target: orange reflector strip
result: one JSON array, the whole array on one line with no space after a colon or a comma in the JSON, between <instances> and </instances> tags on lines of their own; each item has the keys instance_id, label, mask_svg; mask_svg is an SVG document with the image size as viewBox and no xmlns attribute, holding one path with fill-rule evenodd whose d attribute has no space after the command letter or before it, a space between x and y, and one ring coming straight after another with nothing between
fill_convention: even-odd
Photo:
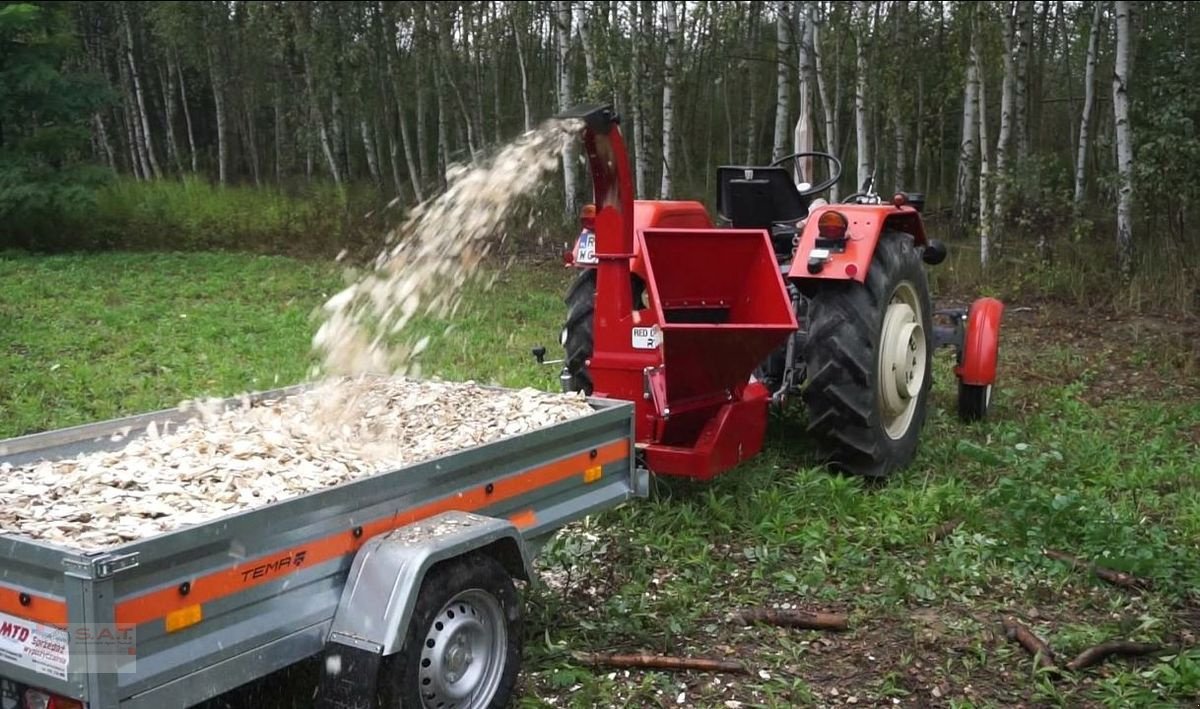
<instances>
[{"instance_id":1,"label":"orange reflector strip","mask_svg":"<svg viewBox=\"0 0 1200 709\"><path fill-rule=\"evenodd\" d=\"M601 479L602 475L602 466L596 465L598 466L593 466L586 469L583 476L584 482L588 484L593 483Z\"/></svg>"},{"instance_id":2,"label":"orange reflector strip","mask_svg":"<svg viewBox=\"0 0 1200 709\"><path fill-rule=\"evenodd\" d=\"M200 604L193 604L168 613L165 617L165 628L168 633L175 632L202 622L202 608Z\"/></svg>"},{"instance_id":3,"label":"orange reflector strip","mask_svg":"<svg viewBox=\"0 0 1200 709\"><path fill-rule=\"evenodd\" d=\"M536 522L536 515L532 509L528 509L521 512L514 514L509 518L512 523L519 528L523 529L533 526Z\"/></svg>"}]
</instances>

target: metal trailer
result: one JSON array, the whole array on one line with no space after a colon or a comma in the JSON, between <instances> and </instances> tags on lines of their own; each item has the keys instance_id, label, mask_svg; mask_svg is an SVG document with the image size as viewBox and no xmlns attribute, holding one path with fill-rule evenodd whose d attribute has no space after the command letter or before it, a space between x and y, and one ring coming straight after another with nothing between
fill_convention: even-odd
<instances>
[{"instance_id":1,"label":"metal trailer","mask_svg":"<svg viewBox=\"0 0 1200 709\"><path fill-rule=\"evenodd\" d=\"M291 665L324 655L315 702L327 707L391 706L476 707L487 693L503 701L519 671L521 611L513 580L535 581L531 559L554 532L566 524L648 494L648 473L636 464L631 403L592 398L593 413L555 425L98 552L87 552L7 534L0 535L0 709L12 706L164 709L192 706ZM84 451L121 448L109 436L128 426L143 432L149 423L181 422L179 411L169 410L0 441L0 462L22 463L75 456ZM260 393L257 398L278 398L296 388Z\"/></svg>"}]
</instances>

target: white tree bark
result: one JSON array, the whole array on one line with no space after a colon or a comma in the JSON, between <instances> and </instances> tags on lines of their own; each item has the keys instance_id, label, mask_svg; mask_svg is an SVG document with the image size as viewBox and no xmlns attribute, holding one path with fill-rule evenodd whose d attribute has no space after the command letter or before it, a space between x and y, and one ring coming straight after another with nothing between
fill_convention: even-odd
<instances>
[{"instance_id":1,"label":"white tree bark","mask_svg":"<svg viewBox=\"0 0 1200 709\"><path fill-rule=\"evenodd\" d=\"M376 151L376 146L371 125L367 119L364 117L360 119L360 133L368 164L369 173L375 185L382 186L382 179Z\"/></svg>"},{"instance_id":2,"label":"white tree bark","mask_svg":"<svg viewBox=\"0 0 1200 709\"><path fill-rule=\"evenodd\" d=\"M632 88L635 158L635 191L638 199L644 199L647 195L646 191L648 166L647 145L645 123L647 118L643 105L644 92L643 79L645 75L644 46L649 40L653 19L653 5L649 2L633 0L631 10L633 22L632 33L633 77Z\"/></svg>"},{"instance_id":3,"label":"white tree bark","mask_svg":"<svg viewBox=\"0 0 1200 709\"><path fill-rule=\"evenodd\" d=\"M187 126L188 148L191 152L192 162L192 174L198 172L200 168L197 164L198 157L196 153L196 133L192 128L192 108L188 106L187 87L187 83L183 77L183 69L179 63L178 55L175 59L175 70L179 76L179 101L183 106L183 118L184 122Z\"/></svg>"},{"instance_id":4,"label":"white tree bark","mask_svg":"<svg viewBox=\"0 0 1200 709\"><path fill-rule=\"evenodd\" d=\"M1130 1L1114 0L1116 20L1116 51L1113 82L1112 84L1119 183L1117 215L1117 234L1119 266L1122 279L1128 282L1133 274L1133 247L1132 227L1133 169L1132 132L1129 117L1129 103L1128 92L1131 32L1130 11Z\"/></svg>"},{"instance_id":5,"label":"white tree bark","mask_svg":"<svg viewBox=\"0 0 1200 709\"><path fill-rule=\"evenodd\" d=\"M871 176L871 160L868 136L869 131L866 101L868 71L866 45L869 33L869 15L870 3L865 0L858 0L855 5L856 69L855 98L857 150L857 190L861 188Z\"/></svg>"},{"instance_id":6,"label":"white tree bark","mask_svg":"<svg viewBox=\"0 0 1200 709\"><path fill-rule=\"evenodd\" d=\"M788 25L791 14L791 0L777 0L775 4L776 16L776 79L776 105L772 154L772 160L776 160L786 154L789 121L790 93L790 78L787 63L785 59L788 48Z\"/></svg>"},{"instance_id":7,"label":"white tree bark","mask_svg":"<svg viewBox=\"0 0 1200 709\"><path fill-rule=\"evenodd\" d=\"M161 63L157 65L158 70L160 87L162 91L164 114L164 122L166 130L168 158L169 162L174 165L176 172L182 173L183 169L179 147L175 130L176 112L174 101L175 88L174 83L175 72L168 59L168 65L165 70Z\"/></svg>"},{"instance_id":8,"label":"white tree bark","mask_svg":"<svg viewBox=\"0 0 1200 709\"><path fill-rule=\"evenodd\" d=\"M127 6L123 3L121 7L121 15L126 41L126 58L129 68L136 101L136 106L140 123L140 134L153 176L157 178L162 177L162 171L157 159L154 147L148 114L141 81L140 72L135 58L133 32L128 14Z\"/></svg>"},{"instance_id":9,"label":"white tree bark","mask_svg":"<svg viewBox=\"0 0 1200 709\"><path fill-rule=\"evenodd\" d=\"M581 0L575 5L576 21L576 26L584 54L587 77L587 81L583 88L583 95L590 99L598 95L598 91L594 88L599 84L599 75L597 74L595 48L592 38L590 23L589 9L586 0Z\"/></svg>"},{"instance_id":10,"label":"white tree bark","mask_svg":"<svg viewBox=\"0 0 1200 709\"><path fill-rule=\"evenodd\" d=\"M1078 141L1074 189L1074 203L1077 209L1082 205L1085 193L1086 159L1090 144L1090 124L1095 97L1094 80L1100 30L1103 14L1103 3L1095 2L1093 10L1092 26L1090 32L1085 72L1084 99Z\"/></svg>"},{"instance_id":11,"label":"white tree bark","mask_svg":"<svg viewBox=\"0 0 1200 709\"><path fill-rule=\"evenodd\" d=\"M1018 160L1023 160L1028 157L1030 152L1029 131L1027 123L1027 94L1029 61L1032 33L1034 5L1033 0L1021 0L1018 11L1017 25L1018 45L1017 49L1015 87L1015 126Z\"/></svg>"},{"instance_id":12,"label":"white tree bark","mask_svg":"<svg viewBox=\"0 0 1200 709\"><path fill-rule=\"evenodd\" d=\"M668 0L664 5L666 29L666 54L665 58L662 103L662 176L660 188L660 199L670 199L672 196L674 124L674 108L673 104L675 77L675 69L677 65L680 41L676 0Z\"/></svg>"},{"instance_id":13,"label":"white tree bark","mask_svg":"<svg viewBox=\"0 0 1200 709\"><path fill-rule=\"evenodd\" d=\"M980 266L984 269L988 267L993 239L992 232L992 215L989 203L990 181L989 146L987 127L986 89L985 74L976 41L972 41L973 61L978 82L978 128L980 152L979 199ZM973 33L979 33L979 25L977 17Z\"/></svg>"},{"instance_id":14,"label":"white tree bark","mask_svg":"<svg viewBox=\"0 0 1200 709\"><path fill-rule=\"evenodd\" d=\"M809 17L810 6L806 3L802 3L800 11L797 15L798 39L798 107L799 113L794 132L793 148L795 152L807 152L813 150L812 86L812 75L811 48L813 32L813 23ZM804 158L794 162L796 182L815 183L812 158Z\"/></svg>"},{"instance_id":15,"label":"white tree bark","mask_svg":"<svg viewBox=\"0 0 1200 709\"><path fill-rule=\"evenodd\" d=\"M208 60L216 112L218 147L218 167L219 183L223 185L227 184L228 176L228 161L227 116L224 91L224 73L221 66L221 60L211 42L208 47ZM322 134L324 129L322 125Z\"/></svg>"},{"instance_id":16,"label":"white tree bark","mask_svg":"<svg viewBox=\"0 0 1200 709\"><path fill-rule=\"evenodd\" d=\"M996 147L994 216L993 223L1001 224L1007 209L1006 173L1011 140L1014 106L1014 95L1016 68L1013 54L1016 31L1015 13L1017 8L1015 3L1011 2L1005 6L1006 20L1003 30L1004 64L999 133Z\"/></svg>"},{"instance_id":17,"label":"white tree bark","mask_svg":"<svg viewBox=\"0 0 1200 709\"><path fill-rule=\"evenodd\" d=\"M978 33L971 32L970 59L967 64L962 121L962 133L958 166L956 193L956 213L961 222L965 222L969 219L973 195L972 180L974 164L978 151L978 116L977 112L979 87L978 64Z\"/></svg>"},{"instance_id":18,"label":"white tree bark","mask_svg":"<svg viewBox=\"0 0 1200 709\"><path fill-rule=\"evenodd\" d=\"M823 55L820 45L820 36L821 26L814 15L811 25L812 55L817 88L823 111L825 130L825 151L836 155L838 151L838 140L835 107L831 102L824 74ZM836 183L830 189L830 198L831 202L837 202L840 196L839 187Z\"/></svg>"},{"instance_id":19,"label":"white tree bark","mask_svg":"<svg viewBox=\"0 0 1200 709\"><path fill-rule=\"evenodd\" d=\"M525 132L533 129L533 122L529 94L529 86L526 62L525 51L521 41L521 34L516 25L514 17L516 13L509 11L509 18L514 40L517 56L520 75L524 125Z\"/></svg>"},{"instance_id":20,"label":"white tree bark","mask_svg":"<svg viewBox=\"0 0 1200 709\"><path fill-rule=\"evenodd\" d=\"M556 0L556 27L558 44L559 100L559 108L564 111L572 106L572 77L569 64L570 58L572 7L570 0ZM576 193L577 186L576 151L572 141L564 152L562 160L564 177L565 204L566 214L570 217L577 214Z\"/></svg>"}]
</instances>

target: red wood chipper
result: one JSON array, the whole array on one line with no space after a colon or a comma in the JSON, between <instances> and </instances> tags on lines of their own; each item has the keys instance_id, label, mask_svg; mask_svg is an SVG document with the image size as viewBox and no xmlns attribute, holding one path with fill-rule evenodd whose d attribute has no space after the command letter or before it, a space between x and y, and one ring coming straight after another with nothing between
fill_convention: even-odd
<instances>
[{"instance_id":1,"label":"red wood chipper","mask_svg":"<svg viewBox=\"0 0 1200 709\"><path fill-rule=\"evenodd\" d=\"M707 480L756 455L762 449L770 407L799 399L806 409L808 431L828 462L843 471L879 479L910 464L916 452L932 382L932 355L939 345L955 349L959 417L983 419L991 403L1003 304L992 298L979 298L968 309L933 312L925 267L944 261L946 247L926 235L921 215L923 196L901 193L884 202L868 184L841 202L831 205L816 196L837 182L842 172L838 158L823 152L794 153L766 166L718 167L717 226L699 201L637 201L618 117L609 106L580 106L559 116L584 121L583 137L595 200L583 209L581 233L564 260L579 271L566 296L567 316L561 335L563 389L636 403L636 438L643 463L652 473ZM828 179L814 186L798 180L785 161L828 160ZM544 362L544 348L534 352Z\"/></svg>"}]
</instances>

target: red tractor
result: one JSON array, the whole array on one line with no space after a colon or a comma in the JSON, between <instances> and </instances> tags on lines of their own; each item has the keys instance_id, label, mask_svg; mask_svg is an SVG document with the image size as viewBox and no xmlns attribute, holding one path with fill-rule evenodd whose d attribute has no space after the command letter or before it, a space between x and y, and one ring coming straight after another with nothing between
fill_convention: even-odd
<instances>
[{"instance_id":1,"label":"red tractor","mask_svg":"<svg viewBox=\"0 0 1200 709\"><path fill-rule=\"evenodd\" d=\"M569 310L561 335L564 390L635 402L636 436L642 463L654 473L708 480L761 451L770 407L799 398L807 410L808 431L836 469L880 479L912 462L925 420L932 379L932 354L938 345L955 348L959 416L965 420L982 419L990 406L1003 304L989 297L976 300L968 311L933 311L924 265L944 261L946 247L926 235L921 215L922 197L902 193L883 202L868 185L842 202L830 205L816 197L841 177L841 162L827 153L796 153L766 166L718 167L717 211L723 224L715 226L699 201L636 201L617 115L607 106L582 106L561 115L585 121L583 134L595 199L583 210L581 235L564 259L579 272L565 298ZM798 185L784 163L801 158L828 160L830 177L816 186ZM935 315L951 318L950 326L934 326Z\"/></svg>"}]
</instances>

